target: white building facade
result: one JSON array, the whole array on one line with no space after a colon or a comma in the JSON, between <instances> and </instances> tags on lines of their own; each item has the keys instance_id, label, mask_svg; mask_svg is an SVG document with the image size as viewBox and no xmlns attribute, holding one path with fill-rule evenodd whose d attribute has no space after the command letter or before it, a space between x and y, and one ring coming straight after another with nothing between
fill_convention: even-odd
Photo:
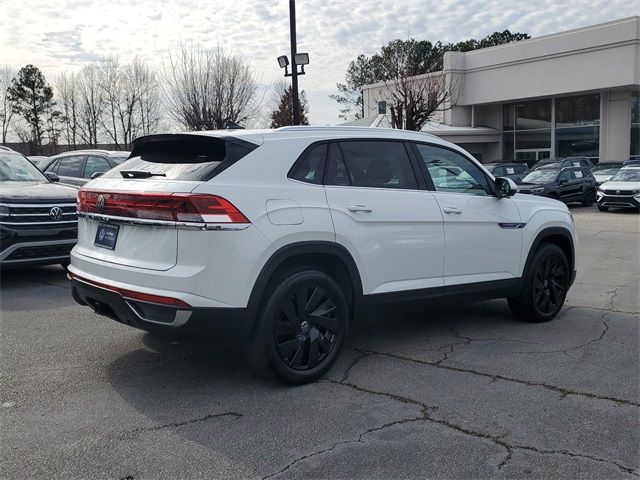
<instances>
[{"instance_id":1,"label":"white building facade","mask_svg":"<svg viewBox=\"0 0 640 480\"><path fill-rule=\"evenodd\" d=\"M459 93L455 106L438 114L423 130L435 134L464 147L482 161L510 160L533 161L556 156L586 156L597 162L617 162L640 156L640 16L624 19L494 47L468 52L449 52L445 54L443 72L447 85L459 85ZM362 125L389 126L385 84L376 84L363 87L364 118L354 123Z\"/></svg>"}]
</instances>

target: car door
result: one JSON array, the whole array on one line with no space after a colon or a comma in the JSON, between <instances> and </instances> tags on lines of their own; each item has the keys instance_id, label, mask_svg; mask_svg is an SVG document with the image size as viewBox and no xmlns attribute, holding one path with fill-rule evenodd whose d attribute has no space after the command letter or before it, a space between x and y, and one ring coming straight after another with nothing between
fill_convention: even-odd
<instances>
[{"instance_id":1,"label":"car door","mask_svg":"<svg viewBox=\"0 0 640 480\"><path fill-rule=\"evenodd\" d=\"M521 218L514 198L499 199L492 194L492 181L475 161L460 152L441 146L423 143L415 143L415 150L424 173L432 187L434 196L443 213L445 238L445 254L444 277L445 286L509 279L520 276L522 236Z\"/></svg>"},{"instance_id":2,"label":"car door","mask_svg":"<svg viewBox=\"0 0 640 480\"><path fill-rule=\"evenodd\" d=\"M84 168L84 172L83 177L85 183L91 180L92 176L97 173L105 173L111 169L112 167L110 163L106 158L100 156L90 155L87 158Z\"/></svg>"},{"instance_id":3,"label":"car door","mask_svg":"<svg viewBox=\"0 0 640 480\"><path fill-rule=\"evenodd\" d=\"M443 284L444 250L444 235L442 214L432 194L424 188L424 180L416 176L417 165L411 159L407 145L400 141L372 140L351 140L330 143L324 184L327 200L334 225L337 242L348 248L358 265L365 294L376 294L428 289L432 292L441 291Z\"/></svg>"},{"instance_id":4,"label":"car door","mask_svg":"<svg viewBox=\"0 0 640 480\"><path fill-rule=\"evenodd\" d=\"M558 176L556 180L558 191L558 198L563 201L570 201L575 194L575 185L572 181L571 176L571 168L563 168Z\"/></svg>"},{"instance_id":5,"label":"car door","mask_svg":"<svg viewBox=\"0 0 640 480\"><path fill-rule=\"evenodd\" d=\"M80 186L85 183L83 176L84 165L86 157L83 155L71 155L60 158L57 168L57 173L60 178L60 182L71 185Z\"/></svg>"}]
</instances>

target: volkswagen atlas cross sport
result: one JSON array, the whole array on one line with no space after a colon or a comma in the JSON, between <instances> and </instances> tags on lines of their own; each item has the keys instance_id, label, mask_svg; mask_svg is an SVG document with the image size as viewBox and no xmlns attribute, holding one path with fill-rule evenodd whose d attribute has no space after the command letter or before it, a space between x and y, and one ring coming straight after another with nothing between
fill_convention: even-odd
<instances>
[{"instance_id":1,"label":"volkswagen atlas cross sport","mask_svg":"<svg viewBox=\"0 0 640 480\"><path fill-rule=\"evenodd\" d=\"M136 140L130 159L82 188L78 196L79 233L69 272L75 301L115 320L160 335L183 333L242 341L251 366L262 373L273 373L291 384L312 381L328 371L343 347L350 322L375 305L443 297L470 300L504 297L516 316L531 323L551 320L559 313L575 275L575 232L571 215L563 202L531 195L519 195L512 180L492 177L467 151L434 136L399 130L328 127L286 127L275 130L239 130L144 136Z\"/></svg>"}]
</instances>

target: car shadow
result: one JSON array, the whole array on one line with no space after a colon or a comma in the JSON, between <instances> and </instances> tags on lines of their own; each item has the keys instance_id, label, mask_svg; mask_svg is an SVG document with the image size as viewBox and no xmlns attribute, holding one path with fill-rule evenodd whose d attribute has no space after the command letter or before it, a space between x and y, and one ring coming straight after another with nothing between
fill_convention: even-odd
<instances>
[{"instance_id":1,"label":"car shadow","mask_svg":"<svg viewBox=\"0 0 640 480\"><path fill-rule=\"evenodd\" d=\"M343 421L344 405L326 406L327 398L339 391L341 395L352 396L357 393L324 381L296 387L287 386L274 379L256 378L248 368L239 349L218 347L206 344L159 339L149 334L141 334L140 348L115 359L107 368L108 379L116 392L132 407L147 419L151 430L170 428L173 433L216 450L218 454L244 462L250 461L244 454L252 445L239 445L220 441L220 435L230 439L237 429L237 442L271 442L280 435L269 427L280 422L292 424L296 415L292 410L321 411L325 422L338 424ZM326 377L340 376L356 353L353 349L363 345L374 350L384 351L404 342L415 342L417 338L431 338L436 344L441 341L451 342L453 333L472 325L479 329L488 327L495 331L517 322L511 317L504 301L491 301L459 306L437 306L427 309L413 308L378 312L373 316L354 325L341 359ZM217 418L230 412L238 413L239 418L217 421L199 421L208 418ZM241 429L252 431L251 440L246 439ZM279 414L283 416L279 419L273 419Z\"/></svg>"},{"instance_id":2,"label":"car shadow","mask_svg":"<svg viewBox=\"0 0 640 480\"><path fill-rule=\"evenodd\" d=\"M4 310L12 311L27 310L40 310L70 305L74 303L69 290L69 282L66 276L66 270L57 264L52 266L14 267L0 269L0 307Z\"/></svg>"}]
</instances>

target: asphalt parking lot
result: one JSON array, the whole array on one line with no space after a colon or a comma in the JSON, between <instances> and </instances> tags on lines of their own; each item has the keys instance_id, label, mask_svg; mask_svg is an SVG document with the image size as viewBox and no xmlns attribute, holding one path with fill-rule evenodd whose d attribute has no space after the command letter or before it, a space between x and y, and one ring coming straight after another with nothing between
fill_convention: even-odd
<instances>
[{"instance_id":1,"label":"asphalt parking lot","mask_svg":"<svg viewBox=\"0 0 640 480\"><path fill-rule=\"evenodd\" d=\"M577 279L559 319L547 324L522 324L511 318L505 300L383 316L354 330L344 354L326 378L314 384L294 388L251 377L238 353L217 347L156 341L150 336L95 315L73 303L63 271L58 266L3 272L1 279L0 477L5 478L446 478L632 478L640 476L640 306L640 217L633 213L600 213L594 208L573 208L580 239Z\"/></svg>"}]
</instances>

